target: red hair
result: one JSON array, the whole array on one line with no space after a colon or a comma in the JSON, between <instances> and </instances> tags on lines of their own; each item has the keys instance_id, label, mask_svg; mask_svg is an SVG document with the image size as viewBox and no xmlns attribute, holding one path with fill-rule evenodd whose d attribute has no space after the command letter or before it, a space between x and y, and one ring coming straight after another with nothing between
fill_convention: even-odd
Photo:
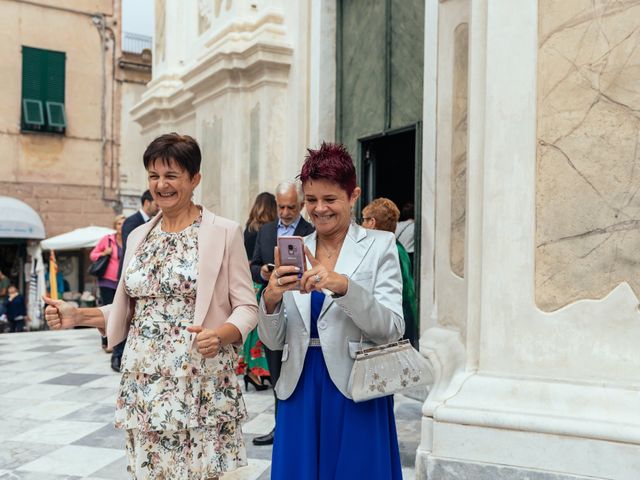
<instances>
[{"instance_id":1,"label":"red hair","mask_svg":"<svg viewBox=\"0 0 640 480\"><path fill-rule=\"evenodd\" d=\"M309 149L300 173L299 178L303 184L310 180L317 180L322 179L336 183L346 192L350 198L356 186L356 173L354 164L351 156L343 145L323 142L318 150Z\"/></svg>"}]
</instances>

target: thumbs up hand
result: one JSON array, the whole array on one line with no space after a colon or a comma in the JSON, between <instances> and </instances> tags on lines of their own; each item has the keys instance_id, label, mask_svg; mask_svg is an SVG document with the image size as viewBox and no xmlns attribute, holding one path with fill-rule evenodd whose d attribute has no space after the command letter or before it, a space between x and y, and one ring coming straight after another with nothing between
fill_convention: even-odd
<instances>
[{"instance_id":1,"label":"thumbs up hand","mask_svg":"<svg viewBox=\"0 0 640 480\"><path fill-rule=\"evenodd\" d=\"M46 296L41 297L47 305L45 312L45 318L51 330L68 329L76 327L77 308L61 300L55 300Z\"/></svg>"}]
</instances>

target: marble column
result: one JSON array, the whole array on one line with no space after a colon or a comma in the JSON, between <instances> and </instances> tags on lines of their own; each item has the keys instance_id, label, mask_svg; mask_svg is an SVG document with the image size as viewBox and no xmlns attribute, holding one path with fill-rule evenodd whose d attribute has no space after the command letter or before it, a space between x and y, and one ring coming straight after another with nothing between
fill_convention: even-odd
<instances>
[{"instance_id":1,"label":"marble column","mask_svg":"<svg viewBox=\"0 0 640 480\"><path fill-rule=\"evenodd\" d=\"M424 406L422 439L417 458L417 477L433 479L482 479L511 478L545 479L594 478L636 479L640 470L640 354L640 317L635 289L637 262L634 248L636 195L635 168L640 90L637 45L640 2L492 0L427 0L426 43L437 41L437 56L426 56L425 117L425 142L435 141L436 149L425 148L425 197L433 190L434 243L423 245L424 257L435 258L433 301L426 314L434 324L421 337L421 350L434 364L436 382ZM460 72L456 34L464 23L469 25L466 169L466 228L456 234L452 205L461 200L460 175L455 116L460 90L454 76ZM450 258L462 241L464 270Z\"/></svg>"}]
</instances>

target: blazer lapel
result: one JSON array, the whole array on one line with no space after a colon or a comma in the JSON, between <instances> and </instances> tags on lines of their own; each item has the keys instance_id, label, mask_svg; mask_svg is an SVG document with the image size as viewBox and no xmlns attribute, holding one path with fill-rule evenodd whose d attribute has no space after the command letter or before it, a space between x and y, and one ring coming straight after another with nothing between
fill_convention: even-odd
<instances>
[{"instance_id":1,"label":"blazer lapel","mask_svg":"<svg viewBox=\"0 0 640 480\"><path fill-rule=\"evenodd\" d=\"M310 331L310 315L311 311L310 298L310 294L302 294L298 292L293 292L293 297L298 310L303 321L303 323L307 331ZM316 234L314 233L305 238L305 244L314 256L315 255L316 245ZM307 268L310 268L310 265L307 261Z\"/></svg>"},{"instance_id":2,"label":"blazer lapel","mask_svg":"<svg viewBox=\"0 0 640 480\"><path fill-rule=\"evenodd\" d=\"M350 227L339 254L334 270L336 272L350 277L359 266L372 244L371 237L367 237L366 230L353 222ZM326 296L319 318L319 320L333 303L333 298L330 296ZM315 253L315 235L313 235L314 239L314 255Z\"/></svg>"},{"instance_id":3,"label":"blazer lapel","mask_svg":"<svg viewBox=\"0 0 640 480\"><path fill-rule=\"evenodd\" d=\"M194 325L202 325L212 299L218 273L220 269L225 249L225 233L224 229L215 225L215 215L203 207L202 220L198 234L198 277L196 291L196 296L194 318Z\"/></svg>"}]
</instances>

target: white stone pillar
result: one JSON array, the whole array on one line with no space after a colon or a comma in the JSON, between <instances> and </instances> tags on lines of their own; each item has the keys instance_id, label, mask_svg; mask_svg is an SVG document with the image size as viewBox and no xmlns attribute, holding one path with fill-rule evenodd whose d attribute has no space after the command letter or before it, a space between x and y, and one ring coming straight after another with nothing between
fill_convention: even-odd
<instances>
[{"instance_id":1,"label":"white stone pillar","mask_svg":"<svg viewBox=\"0 0 640 480\"><path fill-rule=\"evenodd\" d=\"M436 184L435 246L424 245L425 256L435 256L434 314L438 323L422 334L421 349L434 363L436 382L424 406L423 431L417 458L417 478L464 479L528 478L553 479L598 478L636 479L640 470L640 357L637 353L640 340L638 300L626 282L617 286L604 298L579 300L553 312L542 312L535 303L537 156L539 20L538 3L526 0L428 0L426 9L425 96L425 206L433 195L429 187ZM455 277L450 267L451 203L451 158L454 39L453 30L466 20L469 24L468 121L465 256L464 279ZM437 56L428 47L437 38ZM585 14L583 22L603 20L597 14L592 20Z\"/></svg>"},{"instance_id":2,"label":"white stone pillar","mask_svg":"<svg viewBox=\"0 0 640 480\"><path fill-rule=\"evenodd\" d=\"M336 67L337 4L336 0L322 0L311 3L310 79L310 125L309 146L314 148L318 146L321 141L335 141L336 83Z\"/></svg>"}]
</instances>

